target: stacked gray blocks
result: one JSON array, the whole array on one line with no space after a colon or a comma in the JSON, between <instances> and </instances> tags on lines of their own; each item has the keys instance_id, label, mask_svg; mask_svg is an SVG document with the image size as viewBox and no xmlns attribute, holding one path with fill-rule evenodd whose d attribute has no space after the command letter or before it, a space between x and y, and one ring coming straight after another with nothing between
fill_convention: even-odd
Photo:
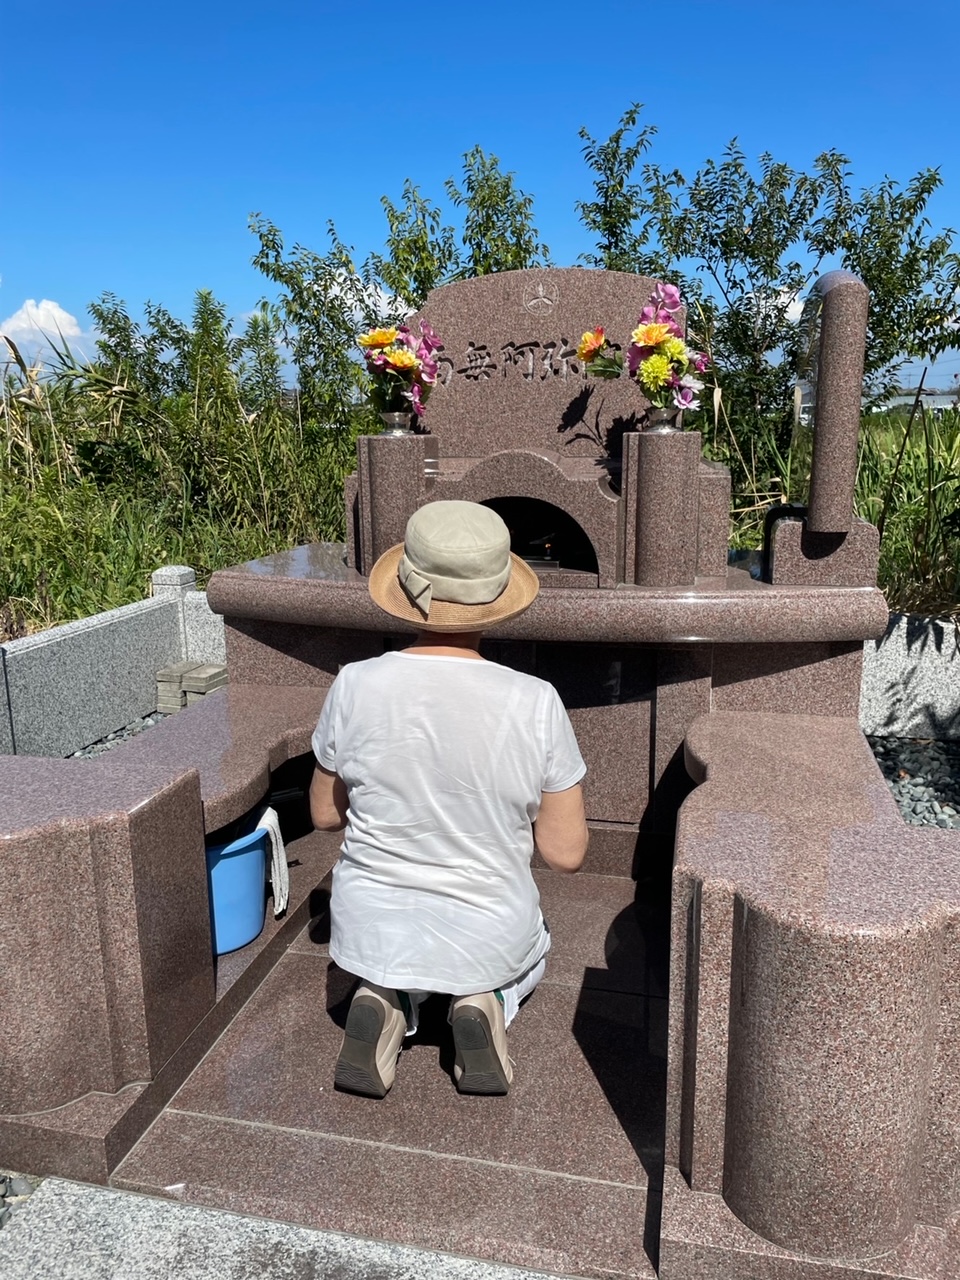
<instances>
[{"instance_id":1,"label":"stacked gray blocks","mask_svg":"<svg viewBox=\"0 0 960 1280\"><path fill-rule=\"evenodd\" d=\"M200 664L188 659L164 668L157 672L157 712L173 713L202 699L207 694L227 684L227 667L221 663Z\"/></svg>"},{"instance_id":2,"label":"stacked gray blocks","mask_svg":"<svg viewBox=\"0 0 960 1280\"><path fill-rule=\"evenodd\" d=\"M179 711L185 704L185 697L182 686L182 678L198 665L188 659L163 668L157 672L157 691L156 710L165 714Z\"/></svg>"}]
</instances>

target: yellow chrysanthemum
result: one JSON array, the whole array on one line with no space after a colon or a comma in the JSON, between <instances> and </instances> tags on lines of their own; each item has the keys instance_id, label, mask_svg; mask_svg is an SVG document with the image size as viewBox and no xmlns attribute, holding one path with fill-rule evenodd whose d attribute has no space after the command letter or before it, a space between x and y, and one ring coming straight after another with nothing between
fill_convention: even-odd
<instances>
[{"instance_id":1,"label":"yellow chrysanthemum","mask_svg":"<svg viewBox=\"0 0 960 1280\"><path fill-rule=\"evenodd\" d=\"M672 361L679 361L685 358L686 349L685 344L682 339L675 337L671 337L661 344L658 354L662 354Z\"/></svg>"},{"instance_id":2,"label":"yellow chrysanthemum","mask_svg":"<svg viewBox=\"0 0 960 1280\"><path fill-rule=\"evenodd\" d=\"M651 323L637 327L633 332L631 336L633 344L642 347L653 347L658 346L671 336L671 331L669 325L657 323Z\"/></svg>"},{"instance_id":3,"label":"yellow chrysanthemum","mask_svg":"<svg viewBox=\"0 0 960 1280\"><path fill-rule=\"evenodd\" d=\"M398 333L398 328L380 328L371 330L365 334L359 336L357 340L359 345L366 349L374 349L387 347L396 340Z\"/></svg>"},{"instance_id":4,"label":"yellow chrysanthemum","mask_svg":"<svg viewBox=\"0 0 960 1280\"><path fill-rule=\"evenodd\" d=\"M416 356L409 348L401 347L394 349L388 350L383 353L390 365L396 369L410 369L418 366L419 362Z\"/></svg>"},{"instance_id":5,"label":"yellow chrysanthemum","mask_svg":"<svg viewBox=\"0 0 960 1280\"><path fill-rule=\"evenodd\" d=\"M577 349L578 358L585 363L590 363L602 348L605 342L604 328L599 327L594 331L588 331L583 334Z\"/></svg>"},{"instance_id":6,"label":"yellow chrysanthemum","mask_svg":"<svg viewBox=\"0 0 960 1280\"><path fill-rule=\"evenodd\" d=\"M670 360L664 355L657 353L649 357L639 365L638 372L639 382L650 391L657 391L666 383L671 373L671 367Z\"/></svg>"}]
</instances>

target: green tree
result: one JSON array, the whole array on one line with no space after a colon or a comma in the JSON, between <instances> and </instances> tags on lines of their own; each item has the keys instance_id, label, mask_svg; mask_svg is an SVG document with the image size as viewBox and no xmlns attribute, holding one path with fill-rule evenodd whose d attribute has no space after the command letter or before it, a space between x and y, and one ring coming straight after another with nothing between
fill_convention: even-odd
<instances>
[{"instance_id":1,"label":"green tree","mask_svg":"<svg viewBox=\"0 0 960 1280\"><path fill-rule=\"evenodd\" d=\"M817 156L810 172L800 172L764 153L752 167L734 139L718 162L709 159L692 178L654 163L639 164L657 132L651 125L639 126L641 105L634 103L604 143L581 128L586 163L594 176L594 199L576 204L581 223L598 238L595 250L581 258L590 265L639 272L677 282L691 305L689 320L709 341L718 379L731 412L745 423L774 420L781 446L790 430L794 384L806 374L810 357L810 313L797 317L817 275L839 265L862 276L872 295L864 388L873 395L886 394L896 383L898 370L907 358L930 358L956 345L960 266L950 228L934 233L925 210L942 180L937 170L923 170L902 187L892 179L858 192L852 189L848 158L833 150Z\"/></svg>"},{"instance_id":2,"label":"green tree","mask_svg":"<svg viewBox=\"0 0 960 1280\"><path fill-rule=\"evenodd\" d=\"M429 203L408 178L404 185L402 207L398 208L384 195L381 200L387 218L389 231L386 243L387 257L372 252L365 262L363 276L369 288L383 287L390 296L389 305L393 306L392 318L399 321L411 310L419 310L431 290L457 274L460 267L460 257L454 228L443 224L440 209Z\"/></svg>"},{"instance_id":3,"label":"green tree","mask_svg":"<svg viewBox=\"0 0 960 1280\"><path fill-rule=\"evenodd\" d=\"M328 227L332 247L324 256L296 244L288 254L280 231L259 213L251 216L250 227L260 243L252 262L267 278L280 287L279 307L284 339L297 370L300 413L306 427L345 428L364 389L364 372L354 357L356 333L361 324L375 322L374 302L354 265L350 251L341 243L331 222Z\"/></svg>"},{"instance_id":4,"label":"green tree","mask_svg":"<svg viewBox=\"0 0 960 1280\"><path fill-rule=\"evenodd\" d=\"M825 236L817 230L812 240L814 248L839 255L842 266L860 275L872 293L865 367L866 389L875 396L887 395L895 388L901 368L907 358L928 360L957 345L958 302L960 298L960 256L953 249L953 229L932 233L926 210L930 198L943 183L939 170L927 169L915 175L904 188L890 178L854 198L847 189L843 194L844 219L841 226L827 227Z\"/></svg>"},{"instance_id":5,"label":"green tree","mask_svg":"<svg viewBox=\"0 0 960 1280\"><path fill-rule=\"evenodd\" d=\"M539 234L533 222L533 199L516 187L513 174L501 172L499 159L493 155L487 156L478 145L463 155L462 191L451 177L444 185L454 206L464 208L463 241L466 255L455 275L459 279L481 276L501 271L524 269L549 263L549 249L539 241Z\"/></svg>"},{"instance_id":6,"label":"green tree","mask_svg":"<svg viewBox=\"0 0 960 1280\"><path fill-rule=\"evenodd\" d=\"M283 362L279 344L282 338L282 323L276 307L263 301L248 319L242 339L239 378L241 400L248 413L261 413L283 402L284 386L282 374Z\"/></svg>"},{"instance_id":7,"label":"green tree","mask_svg":"<svg viewBox=\"0 0 960 1280\"><path fill-rule=\"evenodd\" d=\"M735 140L729 144L720 163L709 160L691 181L650 165L649 178L655 194L657 239L667 263L691 263L704 283L694 310L707 334L720 384L733 411L758 421L770 414L780 420L780 446L785 446L792 420L793 388L805 360L802 327L797 324L798 303L820 272L830 243L837 239L849 214L844 156L827 151L815 159L812 174L801 173L765 154L759 158L759 176L753 173Z\"/></svg>"},{"instance_id":8,"label":"green tree","mask_svg":"<svg viewBox=\"0 0 960 1280\"><path fill-rule=\"evenodd\" d=\"M649 243L654 224L653 208L648 187L632 179L639 159L650 147L658 129L652 125L637 126L642 104L634 103L622 116L618 126L605 142L599 142L583 127L578 134L585 143L582 151L588 167L595 175L593 201L577 201L575 207L584 226L597 237L596 250L579 258L589 266L641 274L657 279L667 274L668 265L661 253L650 249Z\"/></svg>"}]
</instances>

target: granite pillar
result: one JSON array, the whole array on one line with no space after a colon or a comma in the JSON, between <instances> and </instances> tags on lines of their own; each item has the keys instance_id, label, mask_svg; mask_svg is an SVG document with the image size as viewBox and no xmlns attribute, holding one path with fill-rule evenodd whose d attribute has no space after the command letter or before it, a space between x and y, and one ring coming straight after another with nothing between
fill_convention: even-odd
<instances>
[{"instance_id":1,"label":"granite pillar","mask_svg":"<svg viewBox=\"0 0 960 1280\"><path fill-rule=\"evenodd\" d=\"M6 989L0 1019L4 1081L1 1113L20 1114L57 1108L92 1091L110 1094L132 1081L148 1079L165 1062L213 1005L214 981L199 782L194 771L151 788L148 777L111 780L105 764L17 759L4 763L14 809L28 769L38 788L55 787L57 793L37 804L35 824L4 833L5 871L0 903L4 924L0 959L4 966Z\"/></svg>"},{"instance_id":2,"label":"granite pillar","mask_svg":"<svg viewBox=\"0 0 960 1280\"><path fill-rule=\"evenodd\" d=\"M428 483L432 486L436 470L437 441L429 435L410 434L403 436L362 436L357 439L361 569L366 575L382 553L403 540L407 521L410 515L428 500Z\"/></svg>"},{"instance_id":3,"label":"granite pillar","mask_svg":"<svg viewBox=\"0 0 960 1280\"><path fill-rule=\"evenodd\" d=\"M729 1207L753 1232L782 1247L823 1257L869 1258L897 1247L915 1226L938 1000L940 928L920 925L891 938L870 930L843 935L811 926L788 924L739 900L734 923L731 989L737 994L731 1006L724 1195Z\"/></svg>"},{"instance_id":4,"label":"granite pillar","mask_svg":"<svg viewBox=\"0 0 960 1280\"><path fill-rule=\"evenodd\" d=\"M815 426L807 528L813 533L830 534L847 533L853 521L853 498L857 467L864 358L869 301L869 292L863 282L849 272L837 271L822 277L816 288L822 299L816 383Z\"/></svg>"},{"instance_id":5,"label":"granite pillar","mask_svg":"<svg viewBox=\"0 0 960 1280\"><path fill-rule=\"evenodd\" d=\"M695 581L697 565L700 434L693 432L660 433L651 431L639 433L636 443L636 551L635 580L638 585L652 587L692 585Z\"/></svg>"},{"instance_id":6,"label":"granite pillar","mask_svg":"<svg viewBox=\"0 0 960 1280\"><path fill-rule=\"evenodd\" d=\"M686 766L698 785L681 810L675 853L664 1193L660 1273L667 1280L837 1280L848 1275L859 1280L935 1280L956 1274L956 1229L960 1193L956 1079L958 983L955 977L960 880L953 833L905 826L853 717L714 712L694 724L686 739Z\"/></svg>"},{"instance_id":7,"label":"granite pillar","mask_svg":"<svg viewBox=\"0 0 960 1280\"><path fill-rule=\"evenodd\" d=\"M697 556L696 573L698 577L713 577L724 580L727 570L731 500L731 479L729 470L720 464L701 460L699 467L699 503Z\"/></svg>"}]
</instances>

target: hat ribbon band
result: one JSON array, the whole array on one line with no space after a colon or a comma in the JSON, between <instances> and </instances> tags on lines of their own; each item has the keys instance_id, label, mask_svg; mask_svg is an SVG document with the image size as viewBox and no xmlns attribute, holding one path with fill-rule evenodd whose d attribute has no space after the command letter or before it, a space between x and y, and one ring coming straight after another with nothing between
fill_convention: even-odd
<instances>
[{"instance_id":1,"label":"hat ribbon band","mask_svg":"<svg viewBox=\"0 0 960 1280\"><path fill-rule=\"evenodd\" d=\"M504 568L494 575L478 579L455 578L427 572L415 567L404 552L398 566L398 578L406 594L426 618L435 595L437 600L466 605L484 604L493 601L502 593L510 578L511 564L509 557Z\"/></svg>"}]
</instances>

